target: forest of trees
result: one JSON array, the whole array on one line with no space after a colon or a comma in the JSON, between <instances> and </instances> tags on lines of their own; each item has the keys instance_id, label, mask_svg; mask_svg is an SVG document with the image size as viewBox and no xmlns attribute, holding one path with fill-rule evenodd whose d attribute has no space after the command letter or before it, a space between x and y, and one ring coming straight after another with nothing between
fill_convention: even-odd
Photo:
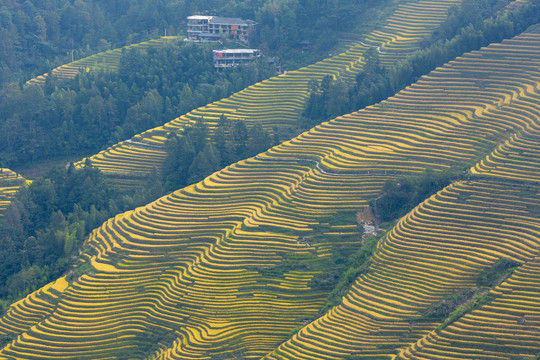
<instances>
[{"instance_id":1,"label":"forest of trees","mask_svg":"<svg viewBox=\"0 0 540 360\"><path fill-rule=\"evenodd\" d=\"M72 167L65 169L58 168L52 170L44 177L23 188L5 212L0 231L0 298L14 299L58 276L66 270L69 255L78 250L85 236L94 228L118 211L114 194L108 187L105 179L97 169L87 165L83 170L76 170Z\"/></svg>"},{"instance_id":2,"label":"forest of trees","mask_svg":"<svg viewBox=\"0 0 540 360\"><path fill-rule=\"evenodd\" d=\"M0 91L0 166L9 167L35 160L70 154L85 154L97 151L107 146L131 137L137 133L162 124L195 108L225 97L273 74L276 70L262 61L247 67L240 67L222 72L216 72L212 65L209 47L180 42L149 51L129 50L122 55L119 73L95 72L80 74L73 80L62 82L49 79L44 88L38 85L21 87L15 83Z\"/></svg>"},{"instance_id":3,"label":"forest of trees","mask_svg":"<svg viewBox=\"0 0 540 360\"><path fill-rule=\"evenodd\" d=\"M421 202L450 184L451 182L459 179L463 173L463 169L455 168L451 168L443 171L437 172L430 170L424 172L419 176L400 177L394 180L387 181L384 186L379 197L371 204L374 209L376 214L380 221L385 222L396 220L407 214L411 210Z\"/></svg>"}]
</instances>

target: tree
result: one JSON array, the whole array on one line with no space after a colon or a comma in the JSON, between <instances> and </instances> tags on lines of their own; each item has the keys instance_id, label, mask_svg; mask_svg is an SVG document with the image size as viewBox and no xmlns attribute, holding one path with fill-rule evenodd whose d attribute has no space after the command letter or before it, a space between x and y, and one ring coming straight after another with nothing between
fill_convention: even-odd
<instances>
[{"instance_id":1,"label":"tree","mask_svg":"<svg viewBox=\"0 0 540 360\"><path fill-rule=\"evenodd\" d=\"M222 168L233 163L236 159L233 135L232 134L231 122L222 115L217 127L214 131L213 137L213 141L215 145L218 154L220 154Z\"/></svg>"},{"instance_id":2,"label":"tree","mask_svg":"<svg viewBox=\"0 0 540 360\"><path fill-rule=\"evenodd\" d=\"M69 228L66 228L64 232L63 246L64 254L65 256L69 256L73 249L74 249L77 242L77 229L70 230Z\"/></svg>"},{"instance_id":3,"label":"tree","mask_svg":"<svg viewBox=\"0 0 540 360\"><path fill-rule=\"evenodd\" d=\"M247 148L248 130L246 125L244 121L240 120L236 120L232 122L232 127L231 131L234 144L236 159L242 159L248 156L247 152Z\"/></svg>"},{"instance_id":4,"label":"tree","mask_svg":"<svg viewBox=\"0 0 540 360\"><path fill-rule=\"evenodd\" d=\"M334 108L342 106L341 95L340 93L341 85L332 90L333 79L330 75L326 75L319 84L316 80L308 82L308 88L310 92L310 96L300 121L300 126L306 128L314 126L329 118L328 108L330 91L334 91L335 95L333 96L332 105Z\"/></svg>"},{"instance_id":5,"label":"tree","mask_svg":"<svg viewBox=\"0 0 540 360\"><path fill-rule=\"evenodd\" d=\"M327 118L333 118L337 116L342 115L350 111L350 100L348 92L348 88L345 82L341 80L337 80L339 81L332 82L329 87L326 99L326 110Z\"/></svg>"},{"instance_id":6,"label":"tree","mask_svg":"<svg viewBox=\"0 0 540 360\"><path fill-rule=\"evenodd\" d=\"M203 179L207 176L220 169L220 161L219 156L215 147L212 143L207 143L203 151L198 153L194 159L189 169L189 174L188 183L194 183L199 181Z\"/></svg>"},{"instance_id":7,"label":"tree","mask_svg":"<svg viewBox=\"0 0 540 360\"><path fill-rule=\"evenodd\" d=\"M249 128L248 135L247 150L248 148L249 157L265 151L269 149L272 144L272 140L269 134L263 128L259 122Z\"/></svg>"},{"instance_id":8,"label":"tree","mask_svg":"<svg viewBox=\"0 0 540 360\"><path fill-rule=\"evenodd\" d=\"M20 265L18 260L18 253L14 243L10 236L0 236L0 249L3 251L0 251L0 292L5 283L7 277L20 269Z\"/></svg>"},{"instance_id":9,"label":"tree","mask_svg":"<svg viewBox=\"0 0 540 360\"><path fill-rule=\"evenodd\" d=\"M136 129L142 128L147 129L155 126L161 123L163 110L163 99L156 89L152 89L146 92L143 98L135 105L128 109L126 119L127 123L125 124Z\"/></svg>"},{"instance_id":10,"label":"tree","mask_svg":"<svg viewBox=\"0 0 540 360\"><path fill-rule=\"evenodd\" d=\"M34 236L30 236L25 240L22 254L25 267L28 267L34 264L41 265L43 258L43 247L37 240Z\"/></svg>"},{"instance_id":11,"label":"tree","mask_svg":"<svg viewBox=\"0 0 540 360\"><path fill-rule=\"evenodd\" d=\"M68 224L64 215L61 210L57 210L57 211L52 213L48 228L53 230L57 230L60 231L65 229Z\"/></svg>"},{"instance_id":12,"label":"tree","mask_svg":"<svg viewBox=\"0 0 540 360\"><path fill-rule=\"evenodd\" d=\"M191 140L191 136L187 133L182 136L178 136L174 134L170 135L166 147L167 153L162 170L162 178L166 189L171 190L175 190L186 185L189 174L189 169L196 155L196 152Z\"/></svg>"},{"instance_id":13,"label":"tree","mask_svg":"<svg viewBox=\"0 0 540 360\"><path fill-rule=\"evenodd\" d=\"M376 48L372 47L370 47L364 52L363 57L365 60L364 69L364 73L374 74L376 73L380 73L382 69L380 61L380 57L378 52Z\"/></svg>"},{"instance_id":14,"label":"tree","mask_svg":"<svg viewBox=\"0 0 540 360\"><path fill-rule=\"evenodd\" d=\"M44 41L46 40L47 33L47 29L46 24L42 16L40 15L36 15L33 20L33 26L31 30L33 31L39 40Z\"/></svg>"},{"instance_id":15,"label":"tree","mask_svg":"<svg viewBox=\"0 0 540 360\"><path fill-rule=\"evenodd\" d=\"M4 235L9 237L15 244L19 243L18 247L20 247L24 238L25 231L24 230L23 223L21 215L21 211L24 211L24 207L21 202L16 199L11 202L11 203L4 213L4 215L1 223L2 227L0 234L4 233ZM0 246L0 251L2 249Z\"/></svg>"},{"instance_id":16,"label":"tree","mask_svg":"<svg viewBox=\"0 0 540 360\"><path fill-rule=\"evenodd\" d=\"M195 123L191 129L189 129L188 133L191 139L193 147L196 152L201 152L204 148L206 144L209 133L208 127L205 122L204 118L198 118Z\"/></svg>"}]
</instances>

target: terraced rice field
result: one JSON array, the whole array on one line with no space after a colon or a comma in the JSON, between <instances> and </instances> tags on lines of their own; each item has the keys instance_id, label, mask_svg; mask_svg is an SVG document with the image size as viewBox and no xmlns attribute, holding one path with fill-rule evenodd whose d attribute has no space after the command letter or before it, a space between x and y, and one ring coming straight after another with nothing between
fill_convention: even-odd
<instances>
[{"instance_id":1,"label":"terraced rice field","mask_svg":"<svg viewBox=\"0 0 540 360\"><path fill-rule=\"evenodd\" d=\"M351 354L367 358L392 359L399 350L399 358L418 359L442 358L447 359L508 359L512 356L534 356L540 349L540 324L539 320L540 302L538 296L538 251L540 244L540 231L539 214L532 209L540 204L540 192L531 197L521 186L493 184L472 181L455 183L427 200L402 219L381 243L373 257L373 263L368 273L359 277L342 303L327 314L304 328L295 336L272 353L265 359L340 359ZM438 334L435 330L440 323L435 320L422 319L422 311L454 291L473 287L481 270L488 268L499 258L510 258L523 264L509 280L492 291L498 297L491 303L467 315ZM527 324L518 324L522 317Z\"/></svg>"},{"instance_id":2,"label":"terraced rice field","mask_svg":"<svg viewBox=\"0 0 540 360\"><path fill-rule=\"evenodd\" d=\"M24 331L36 323L42 320L53 312L55 308L55 303L58 299L60 294L67 288L68 284L64 277L55 281L32 293L25 298L11 305L5 316L0 319L1 328L0 335Z\"/></svg>"},{"instance_id":3,"label":"terraced rice field","mask_svg":"<svg viewBox=\"0 0 540 360\"><path fill-rule=\"evenodd\" d=\"M397 11L389 18L386 27L368 36L370 43L365 45L358 43L343 53L310 66L275 77L249 87L227 98L194 110L162 126L144 132L133 141L124 141L91 157L92 163L112 178L140 177L145 175L154 168L160 169L165 157L164 144L166 134L171 131L180 131L202 117L212 128L223 114L231 119L242 119L249 124L257 122L263 125L268 131L277 126L295 126L308 100L308 84L310 80L320 80L327 75L352 81L363 68L364 60L362 56L369 46L382 46L381 61L383 65L389 66L406 55L406 52L389 52L384 49L404 49L411 51L419 48L418 41L429 34L445 19L448 9L453 5L459 4L460 0L430 0L426 1L410 1L400 5ZM84 160L77 165L84 165Z\"/></svg>"},{"instance_id":4,"label":"terraced rice field","mask_svg":"<svg viewBox=\"0 0 540 360\"><path fill-rule=\"evenodd\" d=\"M402 4L392 17L389 20L387 26L382 29L374 31L364 37L363 42L373 46L378 46L381 53L406 53L416 50L419 42L446 18L449 5L457 4L456 2L448 1L419 1Z\"/></svg>"},{"instance_id":5,"label":"terraced rice field","mask_svg":"<svg viewBox=\"0 0 540 360\"><path fill-rule=\"evenodd\" d=\"M540 76L540 28L514 38L466 55L439 68L385 102L327 122L256 157L235 163L201 182L175 192L144 207L116 216L94 231L84 247L81 275L70 274L56 299L39 307L34 304L44 295L37 293L12 306L0 322L0 334L13 338L0 352L0 358L112 359L120 356L159 359L206 359L234 357L280 359L343 359L352 354L370 358L425 358L424 354L444 353L446 343L462 344L457 354L475 354L485 348L502 359L538 351L538 297L529 295L537 290L535 263L540 245L539 181L493 178L456 182L416 207L378 244L369 272L359 277L341 304L313 322L328 293L312 288L318 273L308 264L319 264L344 242L339 241L345 228L336 227L317 233L330 214L361 209L379 193L385 181L401 174L415 174L429 168L438 170L485 161L487 154L506 142L528 134L533 141L540 122L539 88L528 86ZM500 297L438 333L433 332L441 320L420 318L422 311L454 291L471 287L479 273L504 256L523 264L508 281L492 291ZM495 330L482 344L474 337L481 329L497 323L506 324L499 334ZM519 313L528 325L512 334ZM540 164L537 152L522 155L527 162ZM499 158L500 164L522 164L503 154ZM307 324L287 342L292 329ZM512 345L506 349L496 346L501 339ZM20 313L31 313L33 321L24 321ZM359 235L354 227L350 234L359 244ZM499 314L486 320L482 314ZM283 267L292 261L294 269ZM524 340L531 333L531 343Z\"/></svg>"},{"instance_id":6,"label":"terraced rice field","mask_svg":"<svg viewBox=\"0 0 540 360\"><path fill-rule=\"evenodd\" d=\"M63 65L52 70L51 73L55 78L64 79L71 79L81 72L97 71L101 70L106 71L117 71L120 64L122 53L122 51L130 49L139 49L144 50L150 48L159 48L173 40L178 40L180 37L169 36L130 45L124 47L95 54L85 58ZM26 82L26 84L33 84L44 85L47 77L50 74L43 74Z\"/></svg>"},{"instance_id":7,"label":"terraced rice field","mask_svg":"<svg viewBox=\"0 0 540 360\"><path fill-rule=\"evenodd\" d=\"M540 341L540 303L538 294L540 293L540 257L536 256L517 269L512 277L492 291L497 297L493 302L479 309L468 314L438 333L432 332L426 335L416 343L400 351L398 359L412 359L431 358L443 356L447 359L462 359L466 358L483 359L513 359L517 358L532 359L538 354Z\"/></svg>"},{"instance_id":8,"label":"terraced rice field","mask_svg":"<svg viewBox=\"0 0 540 360\"><path fill-rule=\"evenodd\" d=\"M0 168L0 218L1 220L4 211L9 205L14 196L24 182L24 179L18 174L8 169L4 168Z\"/></svg>"},{"instance_id":9,"label":"terraced rice field","mask_svg":"<svg viewBox=\"0 0 540 360\"><path fill-rule=\"evenodd\" d=\"M500 84L495 84L482 81L482 86L500 86L501 91L507 92L505 96L514 96L511 89L516 89L523 95L504 110L511 113L503 118L504 114L494 110L493 115L501 118L501 122L508 123L519 119L522 124L517 132L509 136L496 147L491 154L471 168L472 173L492 178L518 180L528 182L538 182L540 178L540 163L536 161L540 155L540 145L538 141L540 134L538 107L540 87L540 79L537 74L531 73L529 79L525 81L518 87L514 84L509 83L504 87ZM515 45L516 52L524 54L529 52L537 54L540 52L536 42L537 34L532 33L521 37ZM493 70L496 71L505 66L494 57L493 62ZM495 51L500 45L494 45L490 47ZM514 61L520 61L518 56ZM536 33L540 32L537 28Z\"/></svg>"}]
</instances>

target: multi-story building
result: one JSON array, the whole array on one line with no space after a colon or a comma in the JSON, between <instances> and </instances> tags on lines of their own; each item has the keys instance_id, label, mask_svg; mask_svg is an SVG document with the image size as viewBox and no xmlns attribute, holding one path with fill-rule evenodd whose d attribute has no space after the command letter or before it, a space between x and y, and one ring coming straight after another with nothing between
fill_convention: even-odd
<instances>
[{"instance_id":1,"label":"multi-story building","mask_svg":"<svg viewBox=\"0 0 540 360\"><path fill-rule=\"evenodd\" d=\"M218 69L233 67L243 64L248 64L261 57L261 51L256 49L229 49L227 50L213 50L213 63L215 68Z\"/></svg>"},{"instance_id":2,"label":"multi-story building","mask_svg":"<svg viewBox=\"0 0 540 360\"><path fill-rule=\"evenodd\" d=\"M254 28L256 23L251 20L246 20L238 18L231 18L215 16L194 15L188 17L188 27L187 31L188 35L187 39L191 41L217 41L223 38L233 40L238 40L247 43L250 35Z\"/></svg>"}]
</instances>

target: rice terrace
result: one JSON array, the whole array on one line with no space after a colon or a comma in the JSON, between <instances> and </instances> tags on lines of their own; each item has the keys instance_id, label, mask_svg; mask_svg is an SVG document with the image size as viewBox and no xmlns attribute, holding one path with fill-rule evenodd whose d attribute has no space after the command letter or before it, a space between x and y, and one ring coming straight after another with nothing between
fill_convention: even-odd
<instances>
[{"instance_id":1,"label":"rice terrace","mask_svg":"<svg viewBox=\"0 0 540 360\"><path fill-rule=\"evenodd\" d=\"M425 359L540 360L540 2L536 0L305 0L127 1L78 0L41 2L12 0L0 6L0 360L67 359L333 359Z\"/></svg>"}]
</instances>

